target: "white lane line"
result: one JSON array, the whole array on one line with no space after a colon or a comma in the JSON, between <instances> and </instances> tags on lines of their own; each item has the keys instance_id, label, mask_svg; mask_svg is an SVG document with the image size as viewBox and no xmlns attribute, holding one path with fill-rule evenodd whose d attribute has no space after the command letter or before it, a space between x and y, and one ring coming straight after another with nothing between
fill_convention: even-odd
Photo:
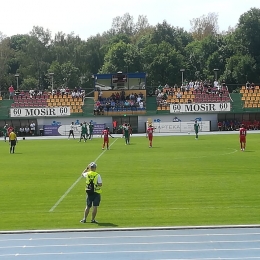
<instances>
[{"instance_id":1,"label":"white lane line","mask_svg":"<svg viewBox=\"0 0 260 260\"><path fill-rule=\"evenodd\" d=\"M53 252L33 253L29 253L7 254L0 254L0 257L21 256L34 256L55 255L69 255L90 254L112 254L129 253L133 254L134 253L164 253L171 252L169 253L176 252L201 252L199 253L206 252L237 252L237 253L242 252L240 251L245 252L249 251L252 256L252 250L255 251L259 251L260 249L260 248L229 248L225 249L221 248L214 248L210 249L169 249L147 250L120 250L112 251L114 250L108 251L86 251L64 252ZM251 257L240 258L242 257L226 258L225 256L225 259L260 259L259 255L256 257ZM194 258L197 259L212 259L207 257L208 258ZM219 259L221 258L217 258L215 259Z\"/></svg>"},{"instance_id":2,"label":"white lane line","mask_svg":"<svg viewBox=\"0 0 260 260\"><path fill-rule=\"evenodd\" d=\"M145 235L135 235L127 234L129 235L98 236L83 236L53 237L54 236L46 237L24 238L1 239L0 242L21 241L36 241L57 240L68 240L73 241L71 240L85 239L89 240L98 239L102 239L135 238L147 238L145 239L154 238L197 238L197 237L201 238L206 237L206 238L213 237L227 237L227 238L232 236L236 237L247 236L253 236L251 235L259 236L260 234L260 233L256 232L249 232L241 233L243 232L240 232L236 233L209 233L187 234L167 234ZM247 241L247 242L260 241L260 240L256 239L258 240L235 240L234 242ZM228 240L225 240L221 242L232 242L234 241ZM125 231L121 231L119 232L123 232ZM129 231L132 232L134 231Z\"/></svg>"},{"instance_id":3,"label":"white lane line","mask_svg":"<svg viewBox=\"0 0 260 260\"><path fill-rule=\"evenodd\" d=\"M75 186L81 179L82 177L80 174L80 176L71 186L61 197L54 205L49 211L49 212L53 212L55 209L63 200ZM97 161L107 150L104 150L95 160L96 163ZM114 142L109 146L111 147L118 139L117 137L115 141L114 139Z\"/></svg>"},{"instance_id":4,"label":"white lane line","mask_svg":"<svg viewBox=\"0 0 260 260\"><path fill-rule=\"evenodd\" d=\"M26 249L33 248L44 248L65 247L69 248L67 247L97 246L116 246L147 245L181 245L179 244L186 245L190 245L194 244L201 245L205 245L210 244L211 246L215 244L216 243L228 244L230 243L234 244L247 243L253 243L260 242L260 240L253 240L235 241L237 240L231 241L225 241L220 240L218 241L183 241L185 242L170 241L156 242L158 241L152 242L122 242L116 243L118 242L112 243L88 243L72 244L74 243L68 244L48 244L42 245L44 244L38 245L31 245L11 246L6 246L0 247L0 249L5 249L24 248L28 248ZM225 249L229 250L229 247Z\"/></svg>"}]
</instances>

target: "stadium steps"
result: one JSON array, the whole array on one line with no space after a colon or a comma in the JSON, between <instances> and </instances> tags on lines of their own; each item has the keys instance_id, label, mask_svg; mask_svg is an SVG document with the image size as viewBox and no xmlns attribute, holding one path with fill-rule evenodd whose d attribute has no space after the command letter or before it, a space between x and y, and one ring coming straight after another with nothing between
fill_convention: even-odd
<instances>
[{"instance_id":1,"label":"stadium steps","mask_svg":"<svg viewBox=\"0 0 260 260\"><path fill-rule=\"evenodd\" d=\"M95 102L94 101L94 97L86 97L84 101L84 105L82 107L84 117L85 116L93 116L93 111Z\"/></svg>"},{"instance_id":2,"label":"stadium steps","mask_svg":"<svg viewBox=\"0 0 260 260\"><path fill-rule=\"evenodd\" d=\"M10 117L9 114L9 110L11 107L12 102L13 104L13 100L9 100L5 99L3 100L1 100L0 103L0 119L6 119Z\"/></svg>"},{"instance_id":3,"label":"stadium steps","mask_svg":"<svg viewBox=\"0 0 260 260\"><path fill-rule=\"evenodd\" d=\"M149 115L149 114L152 115L157 113L157 107L156 96L147 96L146 99L146 114Z\"/></svg>"},{"instance_id":4,"label":"stadium steps","mask_svg":"<svg viewBox=\"0 0 260 260\"><path fill-rule=\"evenodd\" d=\"M239 93L230 93L230 96L233 101L231 104L232 104L232 106L231 111L236 113L239 112L244 112L243 106L242 95Z\"/></svg>"}]
</instances>

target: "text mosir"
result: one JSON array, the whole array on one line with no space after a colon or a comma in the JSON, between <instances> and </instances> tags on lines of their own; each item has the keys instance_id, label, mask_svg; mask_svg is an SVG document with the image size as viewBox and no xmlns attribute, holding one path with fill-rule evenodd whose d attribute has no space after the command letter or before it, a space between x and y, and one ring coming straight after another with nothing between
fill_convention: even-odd
<instances>
[{"instance_id":1,"label":"text mosir","mask_svg":"<svg viewBox=\"0 0 260 260\"><path fill-rule=\"evenodd\" d=\"M46 117L65 116L70 115L70 107L46 107L44 108L11 108L10 111L10 116L13 117L42 117L40 116Z\"/></svg>"},{"instance_id":2,"label":"text mosir","mask_svg":"<svg viewBox=\"0 0 260 260\"><path fill-rule=\"evenodd\" d=\"M189 112L193 113L200 112L198 113L205 112L225 112L230 111L230 103L196 103L192 104L171 104L170 107L170 112L173 113L189 113Z\"/></svg>"}]
</instances>

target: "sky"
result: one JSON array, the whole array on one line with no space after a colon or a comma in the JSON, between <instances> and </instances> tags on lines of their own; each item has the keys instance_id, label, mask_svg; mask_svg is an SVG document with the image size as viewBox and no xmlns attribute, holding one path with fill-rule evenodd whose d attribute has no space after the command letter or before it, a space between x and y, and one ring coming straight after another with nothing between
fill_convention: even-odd
<instances>
[{"instance_id":1,"label":"sky","mask_svg":"<svg viewBox=\"0 0 260 260\"><path fill-rule=\"evenodd\" d=\"M225 31L230 27L234 27L238 22L241 15L254 7L260 8L260 0L254 0L178 0L102 0L22 0L13 0L9 1L5 0L1 1L0 30L4 35L9 36L20 34L27 34L32 30L33 26L40 26L51 31L53 36L58 32L62 32L68 34L73 32L84 40L99 33L101 34L112 27L113 18L128 13L133 16L135 23L139 15L143 15L147 17L149 24L154 25L161 23L165 20L174 27L181 27L190 32L190 20L206 15L213 12L218 14L218 23L220 32Z\"/></svg>"}]
</instances>

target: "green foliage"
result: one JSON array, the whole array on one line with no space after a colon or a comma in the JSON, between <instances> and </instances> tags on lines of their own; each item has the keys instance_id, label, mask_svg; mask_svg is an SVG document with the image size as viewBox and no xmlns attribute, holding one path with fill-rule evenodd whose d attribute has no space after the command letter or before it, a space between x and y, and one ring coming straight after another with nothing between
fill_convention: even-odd
<instances>
[{"instance_id":1,"label":"green foliage","mask_svg":"<svg viewBox=\"0 0 260 260\"><path fill-rule=\"evenodd\" d=\"M99 72L104 73L122 71L134 72L143 71L148 73L147 85L162 83L172 85L181 83L180 69L185 68L184 76L187 80L204 79L214 80L214 68L219 69L218 78L226 81L227 84L236 83L244 83L247 79L251 82L260 83L260 8L252 8L240 16L237 27L225 32L218 32L218 14L212 13L191 20L191 31L187 32L183 28L175 27L165 20L153 26L149 24L147 17L140 15L136 22L129 13L114 18L111 27L108 31L90 37L85 41L73 33L67 34L59 32L52 36L50 30L35 25L29 34L21 35L14 35L9 38L0 33L0 88L5 89L11 84L15 83L14 74L18 72L21 85L25 86L29 83L22 84L24 80L33 79L38 82L35 87L43 89L49 86L48 72L55 69L54 80L57 87L66 83L70 89L81 84L85 87L92 87L91 75Z\"/></svg>"},{"instance_id":2,"label":"green foliage","mask_svg":"<svg viewBox=\"0 0 260 260\"><path fill-rule=\"evenodd\" d=\"M104 227L101 223L111 223L111 226L124 227L158 226L210 225L227 224L254 224L259 222L260 209L259 204L259 180L258 167L259 149L258 144L259 134L253 134L249 133L247 139L247 148L245 152L241 152L239 148L238 135L200 135L199 140L194 140L194 135L161 137L155 136L152 149L148 149L148 140L144 137L131 136L131 144L126 146L123 139L110 139L111 149L102 153L101 147L102 139L96 138L86 143L79 143L75 140L20 140L17 146L15 154L9 154L9 147L7 143L2 142L0 149L1 165L1 180L0 184L1 196L1 230L9 230L71 228L94 228L91 224L82 225L78 222L82 218L85 205L85 182L83 178L76 183L81 173L88 163L97 159L98 171L102 175L103 185L102 199L97 218L101 224L97 227ZM62 201L53 207L74 183L75 185Z\"/></svg>"}]
</instances>

